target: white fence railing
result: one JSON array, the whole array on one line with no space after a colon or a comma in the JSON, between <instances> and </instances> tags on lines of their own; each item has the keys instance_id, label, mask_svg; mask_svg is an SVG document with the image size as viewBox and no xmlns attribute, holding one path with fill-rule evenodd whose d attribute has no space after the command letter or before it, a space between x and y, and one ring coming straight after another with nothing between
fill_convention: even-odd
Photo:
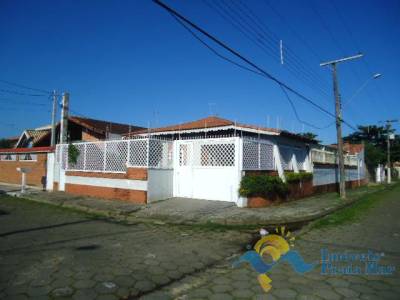
<instances>
[{"instance_id":1,"label":"white fence railing","mask_svg":"<svg viewBox=\"0 0 400 300\"><path fill-rule=\"evenodd\" d=\"M275 170L275 163L273 151L273 144L269 142L260 140L243 139L243 157L242 166L243 170Z\"/></svg>"},{"instance_id":2,"label":"white fence railing","mask_svg":"<svg viewBox=\"0 0 400 300\"><path fill-rule=\"evenodd\" d=\"M68 158L69 152L69 144L57 145L56 154L56 159L60 164L62 169L72 171L103 172L114 172L121 173L126 172L128 167L142 167L147 168L172 169L173 145L172 141L149 138L141 138L143 139L120 140L92 142L81 142L72 144L77 151L78 155L74 163Z\"/></svg>"},{"instance_id":3,"label":"white fence railing","mask_svg":"<svg viewBox=\"0 0 400 300\"><path fill-rule=\"evenodd\" d=\"M316 163L333 164L337 164L338 162L337 155L336 157L336 152L329 151L317 149L312 149L311 152L311 157L313 162ZM345 165L353 166L357 166L358 164L358 156L356 155L344 155L344 159Z\"/></svg>"}]
</instances>

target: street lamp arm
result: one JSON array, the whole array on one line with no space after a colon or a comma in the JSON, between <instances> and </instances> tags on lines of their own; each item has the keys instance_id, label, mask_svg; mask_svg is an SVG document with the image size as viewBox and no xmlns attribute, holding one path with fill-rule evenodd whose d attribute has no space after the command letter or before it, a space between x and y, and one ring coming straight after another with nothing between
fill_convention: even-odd
<instances>
[{"instance_id":1,"label":"street lamp arm","mask_svg":"<svg viewBox=\"0 0 400 300\"><path fill-rule=\"evenodd\" d=\"M342 105L344 105L348 104L363 90L372 79L376 79L382 76L382 74L378 73L376 74L375 74L371 77L366 80L356 91L347 101L343 101Z\"/></svg>"}]
</instances>

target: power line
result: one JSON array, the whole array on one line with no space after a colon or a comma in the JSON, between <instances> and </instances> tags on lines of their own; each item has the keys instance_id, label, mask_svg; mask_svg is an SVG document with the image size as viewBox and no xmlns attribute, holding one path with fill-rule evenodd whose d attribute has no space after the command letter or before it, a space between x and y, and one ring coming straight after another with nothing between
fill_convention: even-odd
<instances>
[{"instance_id":1,"label":"power line","mask_svg":"<svg viewBox=\"0 0 400 300\"><path fill-rule=\"evenodd\" d=\"M203 0L204 3L219 14L223 18L245 36L265 53L275 59L279 59L279 55L264 36L273 36L271 38L277 44L279 40L272 34L265 31L260 32L253 26L240 14L229 5L231 4L226 4L227 9L219 2L215 2L212 6L207 0ZM312 88L316 88L318 91L326 96L328 95L327 91L315 83L320 80L319 79L309 74L298 66L298 63L294 64L291 64L292 60L288 59L290 63L286 64L286 68L289 72ZM248 17L252 22L254 18Z\"/></svg>"},{"instance_id":2,"label":"power line","mask_svg":"<svg viewBox=\"0 0 400 300\"><path fill-rule=\"evenodd\" d=\"M297 66L298 69L308 76L313 78L314 81L318 81L324 86L328 83L322 80L320 76L311 68L308 68L300 56L297 55L295 51L292 51L292 49L286 46L285 48L286 52L286 60L290 60L293 64ZM271 36L275 43L278 43L281 39L272 31L268 27L257 15L245 2L238 0L238 4L244 8L243 12L248 18L252 22L263 32Z\"/></svg>"},{"instance_id":3,"label":"power line","mask_svg":"<svg viewBox=\"0 0 400 300\"><path fill-rule=\"evenodd\" d=\"M41 89L29 87L18 83L13 82L0 79L0 82L6 83L6 84L22 88L31 90L36 91L42 92L47 94L51 94L53 92L51 92Z\"/></svg>"},{"instance_id":4,"label":"power line","mask_svg":"<svg viewBox=\"0 0 400 300\"><path fill-rule=\"evenodd\" d=\"M180 24L195 38L213 53L217 56L224 60L225 60L237 66L238 67L250 72L263 76L263 74L247 67L236 62L224 56L219 53L213 48L205 42L184 23L173 14L171 12L171 16Z\"/></svg>"},{"instance_id":5,"label":"power line","mask_svg":"<svg viewBox=\"0 0 400 300\"><path fill-rule=\"evenodd\" d=\"M263 74L240 64L239 64L232 60L222 55L205 42L194 32L184 23L174 15L171 13L172 17L179 23L195 38L206 47L216 55L222 59L227 61L247 71L257 74L257 75L265 77ZM314 128L317 129L323 129L323 127L318 127L312 124L305 121L301 120L295 107L293 102L288 94L284 88L280 85L279 85L286 97L291 106L298 121L301 123Z\"/></svg>"},{"instance_id":6,"label":"power line","mask_svg":"<svg viewBox=\"0 0 400 300\"><path fill-rule=\"evenodd\" d=\"M319 127L315 125L302 120L299 116L294 104L289 95L285 89L285 88L280 85L279 85L281 89L285 95L293 110L296 118L298 121L299 122L303 124L311 127L315 129L326 129L323 127ZM330 124L329 125L330 127Z\"/></svg>"},{"instance_id":7,"label":"power line","mask_svg":"<svg viewBox=\"0 0 400 300\"><path fill-rule=\"evenodd\" d=\"M45 94L29 94L13 90L1 89L0 90L1 91L5 93L8 93L18 95L34 97L44 97L49 95Z\"/></svg>"},{"instance_id":8,"label":"power line","mask_svg":"<svg viewBox=\"0 0 400 300\"><path fill-rule=\"evenodd\" d=\"M333 33L330 29L328 25L325 21L321 14L319 13L314 1L315 0L311 0L311 7L314 12L317 16L320 22L325 30L330 36L337 49L341 52L344 57L345 55L346 57L344 48L343 48L341 43L337 40ZM357 69L350 66L350 72L351 70L353 76L356 80L357 81L361 77ZM372 99L369 93L367 93L368 98L372 101ZM360 49L357 49L359 53L361 53ZM335 11L338 13L338 10ZM336 8L336 6L333 7Z\"/></svg>"},{"instance_id":9,"label":"power line","mask_svg":"<svg viewBox=\"0 0 400 300\"><path fill-rule=\"evenodd\" d=\"M26 104L39 105L47 105L50 103L36 102L25 100L18 99L4 98L0 98L0 102L8 102L14 104Z\"/></svg>"},{"instance_id":10,"label":"power line","mask_svg":"<svg viewBox=\"0 0 400 300\"><path fill-rule=\"evenodd\" d=\"M309 43L293 28L287 20L272 4L270 0L264 0L264 2L271 10L275 12L281 20L292 33L292 35L296 36L300 42L302 42L308 49L318 60L318 61L322 61L323 60L321 56L315 51L313 47L311 47Z\"/></svg>"},{"instance_id":11,"label":"power line","mask_svg":"<svg viewBox=\"0 0 400 300\"><path fill-rule=\"evenodd\" d=\"M339 17L339 19L349 36L351 41L355 47L356 52L361 52L361 48L354 34L343 15L340 11L335 3L335 1L331 0L331 4L334 8L336 13ZM369 75L373 74L373 73L366 59L363 59L362 62L366 70ZM382 98L383 98L383 93L379 85L374 85L374 86ZM370 99L371 103L376 101L372 101L371 94L367 93L368 98ZM384 105L383 106L387 113L388 112L387 107L388 106Z\"/></svg>"},{"instance_id":12,"label":"power line","mask_svg":"<svg viewBox=\"0 0 400 300\"><path fill-rule=\"evenodd\" d=\"M243 56L235 50L234 50L192 22L168 6L158 0L154 0L152 1L177 17L181 20L188 24L226 50L248 64L261 73L266 77L280 85L297 96L330 116L335 118L335 115L330 112L309 98L303 95L264 70L248 59ZM342 122L356 131L355 127L350 124L345 120L341 119Z\"/></svg>"}]
</instances>

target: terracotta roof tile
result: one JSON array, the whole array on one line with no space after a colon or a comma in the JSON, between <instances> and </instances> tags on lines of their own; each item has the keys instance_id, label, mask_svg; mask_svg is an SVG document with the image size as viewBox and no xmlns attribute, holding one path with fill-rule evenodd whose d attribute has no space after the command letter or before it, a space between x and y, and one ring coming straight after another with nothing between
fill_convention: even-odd
<instances>
[{"instance_id":1,"label":"terracotta roof tile","mask_svg":"<svg viewBox=\"0 0 400 300\"><path fill-rule=\"evenodd\" d=\"M236 123L233 121L213 116L185 123L174 125L157 128L152 128L151 131L153 133L162 132L166 132L201 129L210 128L230 126L237 125L235 126L251 129L260 130L268 132L273 132L278 133L281 131L276 129L270 128L260 127L246 124ZM131 133L131 136L139 134L147 133L147 129L139 130ZM126 136L130 136L127 133Z\"/></svg>"},{"instance_id":2,"label":"terracotta roof tile","mask_svg":"<svg viewBox=\"0 0 400 300\"><path fill-rule=\"evenodd\" d=\"M70 115L69 120L82 126L91 130L104 134L107 130L112 133L119 134L123 134L129 132L130 129L132 131L144 129L143 127L135 126L127 124L124 124L107 121L102 120L98 120L89 118L85 118L76 116L71 116Z\"/></svg>"},{"instance_id":3,"label":"terracotta roof tile","mask_svg":"<svg viewBox=\"0 0 400 300\"><path fill-rule=\"evenodd\" d=\"M50 129L40 130L28 130L30 129L26 130L26 131L28 135L32 140L32 144L34 145L36 144L51 133L51 131Z\"/></svg>"},{"instance_id":4,"label":"terracotta roof tile","mask_svg":"<svg viewBox=\"0 0 400 300\"><path fill-rule=\"evenodd\" d=\"M0 153L41 153L52 152L54 151L54 147L34 147L30 148L10 148L0 149Z\"/></svg>"}]
</instances>

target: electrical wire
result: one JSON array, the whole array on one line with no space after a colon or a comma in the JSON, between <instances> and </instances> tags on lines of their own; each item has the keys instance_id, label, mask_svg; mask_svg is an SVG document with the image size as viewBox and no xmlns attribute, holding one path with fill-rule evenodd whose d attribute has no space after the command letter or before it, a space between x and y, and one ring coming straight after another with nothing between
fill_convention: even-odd
<instances>
[{"instance_id":1,"label":"electrical wire","mask_svg":"<svg viewBox=\"0 0 400 300\"><path fill-rule=\"evenodd\" d=\"M224 56L219 53L213 48L205 42L194 32L184 23L173 14L171 12L171 16L179 23L196 39L213 53L220 58L233 64L238 67L243 69L247 71L255 73L255 74L263 76L263 74L247 67L236 62Z\"/></svg>"},{"instance_id":2,"label":"electrical wire","mask_svg":"<svg viewBox=\"0 0 400 300\"><path fill-rule=\"evenodd\" d=\"M284 16L284 15L279 12L279 10L274 7L270 0L264 0L263 3L267 5L274 13L278 15L278 16L281 20L292 33L292 35L296 36L300 42L302 42L309 51L316 57L318 61L322 61L323 60L321 56L317 53L313 47L311 47L309 43L293 28Z\"/></svg>"},{"instance_id":3,"label":"electrical wire","mask_svg":"<svg viewBox=\"0 0 400 300\"><path fill-rule=\"evenodd\" d=\"M323 112L328 115L332 117L336 118L336 116L323 107L316 103L312 100L289 86L255 64L248 59L243 56L235 50L226 45L221 41L216 38L174 10L160 1L158 0L153 0L153 2L160 6L170 13L171 13L181 20L207 37L217 44L249 65L261 73L267 78L277 83L284 88ZM356 131L355 127L350 124L342 118L340 121Z\"/></svg>"},{"instance_id":4,"label":"electrical wire","mask_svg":"<svg viewBox=\"0 0 400 300\"><path fill-rule=\"evenodd\" d=\"M223 2L214 1L212 6L207 0L203 0L204 3L219 14L223 18L240 32L248 39L258 47L265 53L273 58L273 59L280 60L280 58L276 51L264 37L264 35L269 35L265 32L260 32L253 26L242 16L238 14L238 12L233 9L230 4L226 4L227 8L222 5ZM329 94L322 87L315 84L319 80L311 77L306 71L299 69L298 64L287 63L286 68L291 74L312 88L315 88L326 97ZM251 18L248 19L252 20Z\"/></svg>"},{"instance_id":5,"label":"electrical wire","mask_svg":"<svg viewBox=\"0 0 400 300\"><path fill-rule=\"evenodd\" d=\"M179 23L195 38L202 44L209 49L209 50L222 59L227 61L245 70L256 74L260 76L265 76L263 74L240 64L224 56L219 53L205 42L194 32L184 23L174 15L172 14L171 14L174 19ZM301 120L295 107L290 97L284 88L279 84L280 87L284 93L293 110L297 120L301 123L316 129L324 129L321 127L319 127L305 121Z\"/></svg>"},{"instance_id":6,"label":"electrical wire","mask_svg":"<svg viewBox=\"0 0 400 300\"><path fill-rule=\"evenodd\" d=\"M13 94L18 95L34 97L46 97L49 95L47 94L30 94L24 93L17 91L14 90L0 89L1 92Z\"/></svg>"},{"instance_id":7,"label":"electrical wire","mask_svg":"<svg viewBox=\"0 0 400 300\"><path fill-rule=\"evenodd\" d=\"M292 62L301 72L305 74L309 77L313 79L313 81L319 82L323 87L329 86L328 82L321 79L321 76L315 72L312 68L309 68L299 55L289 47L284 47L285 51L285 55L286 61ZM243 9L243 13L247 16L249 20L255 24L261 31L270 36L272 40L276 43L280 42L281 40L275 33L271 31L268 27L257 15L246 3L241 0L239 0L238 3Z\"/></svg>"},{"instance_id":8,"label":"electrical wire","mask_svg":"<svg viewBox=\"0 0 400 300\"><path fill-rule=\"evenodd\" d=\"M313 128L316 129L325 129L325 127L320 127L310 123L302 120L300 117L294 104L286 90L283 86L279 84L279 85L281 89L285 95L293 110L296 118L298 121L298 122ZM331 126L330 123L329 126Z\"/></svg>"},{"instance_id":9,"label":"electrical wire","mask_svg":"<svg viewBox=\"0 0 400 300\"><path fill-rule=\"evenodd\" d=\"M18 87L35 91L42 92L47 94L51 94L52 92L41 89L29 87L21 84L9 81L8 81L1 79L0 78L0 82L2 82L6 84Z\"/></svg>"}]
</instances>

